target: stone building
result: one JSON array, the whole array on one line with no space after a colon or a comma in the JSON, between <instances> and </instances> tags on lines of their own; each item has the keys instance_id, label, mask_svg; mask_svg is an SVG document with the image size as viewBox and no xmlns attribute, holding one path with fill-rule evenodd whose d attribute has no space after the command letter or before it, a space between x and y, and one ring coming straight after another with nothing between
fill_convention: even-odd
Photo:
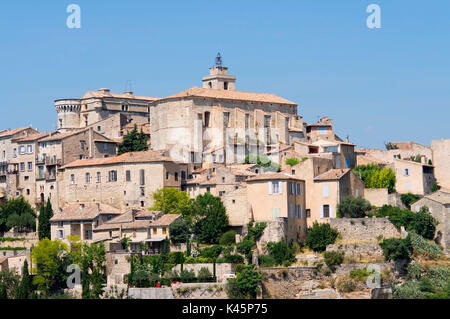
<instances>
[{"instance_id":1,"label":"stone building","mask_svg":"<svg viewBox=\"0 0 450 319\"><path fill-rule=\"evenodd\" d=\"M67 204L63 208L58 210L51 219L51 236L52 240L59 240L68 241L68 236L78 236L81 241L89 242L93 242L93 230L95 229L104 223L123 213L122 211L114 207L98 202L80 202Z\"/></svg>"},{"instance_id":2,"label":"stone building","mask_svg":"<svg viewBox=\"0 0 450 319\"><path fill-rule=\"evenodd\" d=\"M157 99L150 97L134 96L132 92L126 92L122 94L111 93L110 89L101 89L97 91L89 91L85 93L81 99L61 99L55 101L55 108L58 115L58 131L63 132L84 128L95 125L97 130L100 125L100 130L107 134L109 133L111 138L115 136L117 131L111 122L102 122L113 115L122 114L126 116L128 122L133 121L136 123L148 123L149 119L149 104Z\"/></svg>"},{"instance_id":3,"label":"stone building","mask_svg":"<svg viewBox=\"0 0 450 319\"><path fill-rule=\"evenodd\" d=\"M427 195L418 201L411 205L411 210L417 212L424 206L428 207L430 213L439 223L436 230L436 240L448 253L450 246L450 192L444 191L440 191Z\"/></svg>"},{"instance_id":4,"label":"stone building","mask_svg":"<svg viewBox=\"0 0 450 319\"><path fill-rule=\"evenodd\" d=\"M212 156L212 161L219 163L226 163L244 162L244 158L258 144L271 145L281 143L290 144L290 129L302 132L305 127L298 114L298 104L272 94L255 93L236 91L235 78L228 75L226 66L215 66L210 69L210 76L203 79L203 88L194 87L179 93L154 101L151 105L150 127L151 133L151 145L153 150L171 150L171 156L189 162L203 163L203 157L207 154Z\"/></svg>"},{"instance_id":5,"label":"stone building","mask_svg":"<svg viewBox=\"0 0 450 319\"><path fill-rule=\"evenodd\" d=\"M256 222L266 222L269 229L272 228L271 224L282 224L284 229L281 233L284 233L284 238L288 243L292 241L302 241L306 238L307 224L305 209L306 205L305 198L305 182L295 176L284 172L280 173L271 173L258 175L247 180L247 192L248 200L251 211L252 220ZM274 238L270 241L277 241L282 238Z\"/></svg>"},{"instance_id":6,"label":"stone building","mask_svg":"<svg viewBox=\"0 0 450 319\"><path fill-rule=\"evenodd\" d=\"M53 208L57 210L60 206L59 193L59 186L62 185L62 177L58 171L61 167L71 162L81 159L106 158L116 156L116 142L115 142L96 132L91 128L73 131L62 133L55 133L39 140L35 166L37 167L36 190L38 198L42 201L50 200Z\"/></svg>"},{"instance_id":7,"label":"stone building","mask_svg":"<svg viewBox=\"0 0 450 319\"><path fill-rule=\"evenodd\" d=\"M36 182L41 179L45 179L44 171L37 170L36 163L38 148L38 141L43 138L47 137L51 133L37 133L22 137L13 140L13 145L17 150L16 156L11 160L10 164L14 166L16 181L10 183L10 189L15 190L15 194L10 194L10 197L16 197L21 196L33 206L38 207L45 201L36 190Z\"/></svg>"},{"instance_id":8,"label":"stone building","mask_svg":"<svg viewBox=\"0 0 450 319\"><path fill-rule=\"evenodd\" d=\"M291 168L292 174L305 181L305 188L306 204L305 208L307 217L308 227L312 226L315 221L319 222L329 222L329 219L336 216L336 209L341 200L349 196L360 197L364 197L364 182L359 178L349 169L334 169L334 164L332 159L313 156Z\"/></svg>"},{"instance_id":9,"label":"stone building","mask_svg":"<svg viewBox=\"0 0 450 319\"><path fill-rule=\"evenodd\" d=\"M171 159L155 151L127 153L116 157L79 160L69 163L61 168L60 193L59 200L61 205L77 201L88 202L96 201L110 205L121 209L149 207L153 204L152 195L156 190L169 187L181 189L187 178L187 165L175 163Z\"/></svg>"},{"instance_id":10,"label":"stone building","mask_svg":"<svg viewBox=\"0 0 450 319\"><path fill-rule=\"evenodd\" d=\"M431 148L432 152L433 164L435 167L435 173L437 181L441 187L450 188L450 138L445 140L435 140L431 141Z\"/></svg>"},{"instance_id":11,"label":"stone building","mask_svg":"<svg viewBox=\"0 0 450 319\"><path fill-rule=\"evenodd\" d=\"M0 132L0 200L5 200L9 197L16 196L17 172L17 166L10 162L18 156L18 149L13 140L26 137L29 135L39 133L38 131L33 129L30 126L25 128L12 129L5 130Z\"/></svg>"},{"instance_id":12,"label":"stone building","mask_svg":"<svg viewBox=\"0 0 450 319\"><path fill-rule=\"evenodd\" d=\"M393 163L389 166L394 170L396 177L396 183L395 188L398 193L402 194L411 193L419 195L425 195L431 193L435 181L434 172L434 168L433 166L409 160L394 159Z\"/></svg>"}]
</instances>

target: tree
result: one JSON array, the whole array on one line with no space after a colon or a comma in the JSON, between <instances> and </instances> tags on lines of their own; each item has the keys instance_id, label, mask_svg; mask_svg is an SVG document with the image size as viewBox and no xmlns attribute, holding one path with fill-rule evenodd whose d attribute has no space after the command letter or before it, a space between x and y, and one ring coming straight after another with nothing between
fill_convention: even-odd
<instances>
[{"instance_id":1,"label":"tree","mask_svg":"<svg viewBox=\"0 0 450 319\"><path fill-rule=\"evenodd\" d=\"M411 209L411 205L415 202L419 200L422 197L419 195L417 195L410 193L406 194L402 194L401 196L401 200L404 205L409 209Z\"/></svg>"},{"instance_id":2,"label":"tree","mask_svg":"<svg viewBox=\"0 0 450 319\"><path fill-rule=\"evenodd\" d=\"M386 150L395 150L400 148L397 145L392 143L393 142L389 142L385 144Z\"/></svg>"},{"instance_id":3,"label":"tree","mask_svg":"<svg viewBox=\"0 0 450 319\"><path fill-rule=\"evenodd\" d=\"M295 158L289 158L287 159L286 160L286 165L292 166L296 166L297 165L300 163L299 159Z\"/></svg>"},{"instance_id":4,"label":"tree","mask_svg":"<svg viewBox=\"0 0 450 319\"><path fill-rule=\"evenodd\" d=\"M334 243L339 235L339 232L335 229L331 228L331 227L328 223L320 224L314 221L313 227L309 229L306 237L305 244L311 249L316 252L320 252L325 251L327 246Z\"/></svg>"},{"instance_id":5,"label":"tree","mask_svg":"<svg viewBox=\"0 0 450 319\"><path fill-rule=\"evenodd\" d=\"M192 208L195 215L195 221L194 232L201 243L217 244L221 236L227 229L229 222L225 207L219 197L216 197L208 193L198 196L194 202Z\"/></svg>"},{"instance_id":6,"label":"tree","mask_svg":"<svg viewBox=\"0 0 450 319\"><path fill-rule=\"evenodd\" d=\"M238 294L237 298L255 299L257 294L259 290L259 285L262 280L261 274L256 270L254 265L248 265L244 266L240 273L238 272L235 282L237 289ZM230 298L234 298L231 295Z\"/></svg>"},{"instance_id":7,"label":"tree","mask_svg":"<svg viewBox=\"0 0 450 319\"><path fill-rule=\"evenodd\" d=\"M22 278L21 282L16 291L15 298L16 299L22 299L22 300L26 299L30 299L32 290L32 284L31 279L29 273L28 265L28 261L26 259L24 262Z\"/></svg>"},{"instance_id":8,"label":"tree","mask_svg":"<svg viewBox=\"0 0 450 319\"><path fill-rule=\"evenodd\" d=\"M359 165L354 169L354 173L362 179L365 183L366 188L388 188L389 193L395 192L395 187L396 179L394 171L392 169L388 168L381 169L378 165L374 164L367 165Z\"/></svg>"},{"instance_id":9,"label":"tree","mask_svg":"<svg viewBox=\"0 0 450 319\"><path fill-rule=\"evenodd\" d=\"M419 235L425 238L430 240L434 239L436 228L437 224L438 226L438 221L434 217L430 215L428 207L423 206L418 213L414 214L414 217L406 228L409 231L413 231Z\"/></svg>"},{"instance_id":10,"label":"tree","mask_svg":"<svg viewBox=\"0 0 450 319\"><path fill-rule=\"evenodd\" d=\"M184 243L186 242L188 237L190 237L191 233L190 227L191 228L190 222L186 219L177 219L170 225L169 230L171 242L175 244Z\"/></svg>"},{"instance_id":11,"label":"tree","mask_svg":"<svg viewBox=\"0 0 450 319\"><path fill-rule=\"evenodd\" d=\"M292 245L288 246L284 240L279 241L275 243L276 242L271 242L267 243L267 249L268 251L270 256L275 260L277 266L278 265L289 266L294 262L296 261L295 253L293 248Z\"/></svg>"},{"instance_id":12,"label":"tree","mask_svg":"<svg viewBox=\"0 0 450 319\"><path fill-rule=\"evenodd\" d=\"M122 143L119 144L118 151L118 155L122 155L122 154L130 152L134 152L147 151L148 149L148 137L146 137L142 130L138 134L137 125L135 124L133 129L124 136Z\"/></svg>"},{"instance_id":13,"label":"tree","mask_svg":"<svg viewBox=\"0 0 450 319\"><path fill-rule=\"evenodd\" d=\"M367 212L371 210L371 206L370 202L365 199L361 197L356 198L351 196L345 198L342 202L338 204L337 213L338 218L361 218L365 217Z\"/></svg>"},{"instance_id":14,"label":"tree","mask_svg":"<svg viewBox=\"0 0 450 319\"><path fill-rule=\"evenodd\" d=\"M236 242L236 232L232 230L225 232L221 237L220 236L219 243L220 245L227 246L234 245Z\"/></svg>"},{"instance_id":15,"label":"tree","mask_svg":"<svg viewBox=\"0 0 450 319\"><path fill-rule=\"evenodd\" d=\"M16 293L15 292L20 282L20 278L18 274L14 271L12 270L6 269L1 271L0 272L0 299L13 299Z\"/></svg>"},{"instance_id":16,"label":"tree","mask_svg":"<svg viewBox=\"0 0 450 319\"><path fill-rule=\"evenodd\" d=\"M60 274L65 272L63 259L63 255L68 251L68 246L60 241L50 241L49 239L45 239L38 242L37 246L32 251L31 255L33 262L35 275L33 282L37 287L41 291L45 294L49 293L56 288L57 288L60 283L61 279L59 278Z\"/></svg>"},{"instance_id":17,"label":"tree","mask_svg":"<svg viewBox=\"0 0 450 319\"><path fill-rule=\"evenodd\" d=\"M401 260L405 260L409 261L411 256L412 248L409 239L390 238L385 240L379 244L383 251L384 256L386 261L390 261L391 260L396 261Z\"/></svg>"},{"instance_id":18,"label":"tree","mask_svg":"<svg viewBox=\"0 0 450 319\"><path fill-rule=\"evenodd\" d=\"M191 215L191 211L192 201L186 191L181 191L175 188L163 188L158 190L154 193L152 195L154 203L153 207L150 208L150 210L155 211L160 211L166 214L181 214L185 217L189 217Z\"/></svg>"},{"instance_id":19,"label":"tree","mask_svg":"<svg viewBox=\"0 0 450 319\"><path fill-rule=\"evenodd\" d=\"M42 240L46 238L51 240L51 225L50 220L53 216L54 215L50 199L48 199L48 201L46 205L42 205L40 209L40 213L38 217L39 227L38 232L39 240Z\"/></svg>"},{"instance_id":20,"label":"tree","mask_svg":"<svg viewBox=\"0 0 450 319\"><path fill-rule=\"evenodd\" d=\"M17 198L8 200L1 208L0 219L0 223L4 223L0 227L4 231L8 231L12 228L16 228L20 231L34 231L36 226L36 214L31 205L22 197Z\"/></svg>"}]
</instances>

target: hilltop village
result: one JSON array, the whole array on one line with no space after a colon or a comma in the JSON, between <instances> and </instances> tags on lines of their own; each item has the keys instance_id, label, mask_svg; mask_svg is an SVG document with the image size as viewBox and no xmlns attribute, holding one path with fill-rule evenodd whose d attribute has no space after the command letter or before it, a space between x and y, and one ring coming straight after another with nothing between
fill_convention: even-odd
<instances>
[{"instance_id":1,"label":"hilltop village","mask_svg":"<svg viewBox=\"0 0 450 319\"><path fill-rule=\"evenodd\" d=\"M220 57L200 85L166 97L135 96L133 92L115 93L106 88L86 92L80 99L57 99L55 105L58 127L56 131L41 132L31 127L0 130L0 271L10 273L21 291L15 291L0 282L0 298L41 297L57 294L80 298L311 298L404 298L449 297L449 278L448 249L450 245L450 139L434 141L428 147L414 142L389 142L384 150L360 148L335 133L333 120L326 116L314 123L305 123L298 104L273 94L246 92L237 90L236 77L229 74ZM53 258L63 265L78 264L84 276L71 287L65 286L68 273L57 280L57 270L45 271L45 258ZM421 287L434 270L443 278L427 290ZM32 278L31 283L23 284L25 278Z\"/></svg>"}]
</instances>

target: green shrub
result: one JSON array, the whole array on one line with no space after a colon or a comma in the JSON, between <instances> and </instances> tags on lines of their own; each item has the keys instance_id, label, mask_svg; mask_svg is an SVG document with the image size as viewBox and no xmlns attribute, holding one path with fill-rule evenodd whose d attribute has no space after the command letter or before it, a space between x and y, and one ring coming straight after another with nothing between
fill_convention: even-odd
<instances>
[{"instance_id":1,"label":"green shrub","mask_svg":"<svg viewBox=\"0 0 450 319\"><path fill-rule=\"evenodd\" d=\"M219 245L215 245L217 246L208 247L200 250L200 257L206 258L209 259L214 260L219 257L223 250L223 247Z\"/></svg>"},{"instance_id":2,"label":"green shrub","mask_svg":"<svg viewBox=\"0 0 450 319\"><path fill-rule=\"evenodd\" d=\"M27 239L23 238L0 238L0 242L9 242L24 241Z\"/></svg>"},{"instance_id":3,"label":"green shrub","mask_svg":"<svg viewBox=\"0 0 450 319\"><path fill-rule=\"evenodd\" d=\"M277 265L289 266L296 261L294 250L292 246L293 245L288 246L283 239L279 242L275 243L276 242L271 242L267 243L267 249L269 253L269 254L273 259Z\"/></svg>"},{"instance_id":4,"label":"green shrub","mask_svg":"<svg viewBox=\"0 0 450 319\"><path fill-rule=\"evenodd\" d=\"M263 222L258 223L254 224L251 221L248 226L248 233L244 240L249 240L255 242L259 240L263 233L263 232L267 226L267 224Z\"/></svg>"},{"instance_id":5,"label":"green shrub","mask_svg":"<svg viewBox=\"0 0 450 319\"><path fill-rule=\"evenodd\" d=\"M411 244L412 250L415 256L420 256L424 257L428 259L436 260L443 256L443 252L442 248L433 242L428 241L421 236L414 233L415 232L410 232L408 238Z\"/></svg>"},{"instance_id":6,"label":"green shrub","mask_svg":"<svg viewBox=\"0 0 450 319\"><path fill-rule=\"evenodd\" d=\"M327 246L335 242L339 234L339 232L331 227L328 223L320 224L314 221L313 227L309 229L306 237L305 244L311 249L316 252L320 252L325 251Z\"/></svg>"},{"instance_id":7,"label":"green shrub","mask_svg":"<svg viewBox=\"0 0 450 319\"><path fill-rule=\"evenodd\" d=\"M180 273L180 278L182 283L190 283L197 282L195 274L193 270L188 271L186 270L182 270Z\"/></svg>"},{"instance_id":8,"label":"green shrub","mask_svg":"<svg viewBox=\"0 0 450 319\"><path fill-rule=\"evenodd\" d=\"M259 258L259 260L260 266L265 267L273 267L277 264L276 263L275 259L271 256L264 255L260 255Z\"/></svg>"},{"instance_id":9,"label":"green shrub","mask_svg":"<svg viewBox=\"0 0 450 319\"><path fill-rule=\"evenodd\" d=\"M286 161L286 165L293 166L295 166L299 164L301 162L296 158L287 158Z\"/></svg>"},{"instance_id":10,"label":"green shrub","mask_svg":"<svg viewBox=\"0 0 450 319\"><path fill-rule=\"evenodd\" d=\"M356 198L352 196L347 196L339 205L338 203L337 214L338 218L361 218L366 216L367 212L371 210L371 206L370 202L365 199L361 197Z\"/></svg>"},{"instance_id":11,"label":"green shrub","mask_svg":"<svg viewBox=\"0 0 450 319\"><path fill-rule=\"evenodd\" d=\"M415 202L419 200L422 197L419 195L417 195L410 193L406 194L402 194L401 196L401 200L404 205L409 209L411 209L411 205Z\"/></svg>"},{"instance_id":12,"label":"green shrub","mask_svg":"<svg viewBox=\"0 0 450 319\"><path fill-rule=\"evenodd\" d=\"M366 267L362 269L355 269L350 272L350 278L360 282L365 282L367 279L375 270L372 270L372 272L369 272Z\"/></svg>"},{"instance_id":13,"label":"green shrub","mask_svg":"<svg viewBox=\"0 0 450 319\"><path fill-rule=\"evenodd\" d=\"M236 243L236 232L232 230L230 230L222 235L219 240L219 244L224 246L228 246L233 245Z\"/></svg>"},{"instance_id":14,"label":"green shrub","mask_svg":"<svg viewBox=\"0 0 450 319\"><path fill-rule=\"evenodd\" d=\"M324 252L324 260L328 267L333 268L336 266L341 265L344 260L344 254L334 251Z\"/></svg>"},{"instance_id":15,"label":"green shrub","mask_svg":"<svg viewBox=\"0 0 450 319\"><path fill-rule=\"evenodd\" d=\"M355 281L348 277L344 277L338 281L336 286L338 290L344 293L349 293L354 291L357 289L357 285L355 282Z\"/></svg>"},{"instance_id":16,"label":"green shrub","mask_svg":"<svg viewBox=\"0 0 450 319\"><path fill-rule=\"evenodd\" d=\"M391 238L383 240L384 241L379 244L382 249L386 261L394 260L392 261L403 260L410 260L412 248L411 249L411 244L408 238L406 239Z\"/></svg>"},{"instance_id":17,"label":"green shrub","mask_svg":"<svg viewBox=\"0 0 450 319\"><path fill-rule=\"evenodd\" d=\"M200 269L197 276L199 282L211 282L212 280L213 275L211 273L208 268L204 267Z\"/></svg>"},{"instance_id":18,"label":"green shrub","mask_svg":"<svg viewBox=\"0 0 450 319\"><path fill-rule=\"evenodd\" d=\"M426 207L422 207L418 213L414 214L414 217L407 226L407 230L416 232L419 235L427 239L433 239L435 234L436 228L438 224L437 220L429 214L429 209Z\"/></svg>"},{"instance_id":19,"label":"green shrub","mask_svg":"<svg viewBox=\"0 0 450 319\"><path fill-rule=\"evenodd\" d=\"M239 264L243 264L244 262L244 258L240 255L234 254L236 255L228 255L224 257L224 259L226 263Z\"/></svg>"},{"instance_id":20,"label":"green shrub","mask_svg":"<svg viewBox=\"0 0 450 319\"><path fill-rule=\"evenodd\" d=\"M227 285L226 290L227 294L230 299L255 299L257 293L259 289L259 284L262 280L262 276L259 272L255 270L254 265L250 265L246 266L243 266L240 272L237 273L237 277L234 279L229 279Z\"/></svg>"},{"instance_id":21,"label":"green shrub","mask_svg":"<svg viewBox=\"0 0 450 319\"><path fill-rule=\"evenodd\" d=\"M244 239L237 247L237 251L242 254L246 256L247 260L247 261L251 262L253 249L256 245L255 242L247 239Z\"/></svg>"}]
</instances>

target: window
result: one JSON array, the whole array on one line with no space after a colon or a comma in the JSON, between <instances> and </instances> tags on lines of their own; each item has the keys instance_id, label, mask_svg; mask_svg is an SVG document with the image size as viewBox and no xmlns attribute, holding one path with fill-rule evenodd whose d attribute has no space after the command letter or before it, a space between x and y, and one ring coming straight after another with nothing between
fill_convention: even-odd
<instances>
[{"instance_id":1,"label":"window","mask_svg":"<svg viewBox=\"0 0 450 319\"><path fill-rule=\"evenodd\" d=\"M290 217L293 218L294 216L294 204L291 203L290 206Z\"/></svg>"},{"instance_id":2,"label":"window","mask_svg":"<svg viewBox=\"0 0 450 319\"><path fill-rule=\"evenodd\" d=\"M410 176L410 174L409 169L405 169L404 171L404 175L406 176Z\"/></svg>"},{"instance_id":3,"label":"window","mask_svg":"<svg viewBox=\"0 0 450 319\"><path fill-rule=\"evenodd\" d=\"M301 194L301 184L296 184L296 195L300 196Z\"/></svg>"},{"instance_id":4,"label":"window","mask_svg":"<svg viewBox=\"0 0 450 319\"><path fill-rule=\"evenodd\" d=\"M126 172L126 181L129 182L131 181L131 173L128 169Z\"/></svg>"},{"instance_id":5,"label":"window","mask_svg":"<svg viewBox=\"0 0 450 319\"><path fill-rule=\"evenodd\" d=\"M140 190L141 196L145 196L145 187L141 187Z\"/></svg>"},{"instance_id":6,"label":"window","mask_svg":"<svg viewBox=\"0 0 450 319\"><path fill-rule=\"evenodd\" d=\"M32 171L33 167L33 163L32 162L28 162L28 171Z\"/></svg>"},{"instance_id":7,"label":"window","mask_svg":"<svg viewBox=\"0 0 450 319\"><path fill-rule=\"evenodd\" d=\"M322 208L323 211L322 218L329 218L330 216L330 206L328 205L323 205Z\"/></svg>"},{"instance_id":8,"label":"window","mask_svg":"<svg viewBox=\"0 0 450 319\"><path fill-rule=\"evenodd\" d=\"M32 154L33 152L33 146L32 145L28 145L27 148L27 152L28 154Z\"/></svg>"},{"instance_id":9,"label":"window","mask_svg":"<svg viewBox=\"0 0 450 319\"><path fill-rule=\"evenodd\" d=\"M101 181L101 172L97 172L97 183L100 183Z\"/></svg>"},{"instance_id":10,"label":"window","mask_svg":"<svg viewBox=\"0 0 450 319\"><path fill-rule=\"evenodd\" d=\"M26 191L27 195L30 195L30 189L27 189Z\"/></svg>"},{"instance_id":11,"label":"window","mask_svg":"<svg viewBox=\"0 0 450 319\"><path fill-rule=\"evenodd\" d=\"M210 127L210 112L205 112L204 115L204 126L206 127Z\"/></svg>"},{"instance_id":12,"label":"window","mask_svg":"<svg viewBox=\"0 0 450 319\"><path fill-rule=\"evenodd\" d=\"M219 191L219 196L222 197L224 196L226 192L224 191Z\"/></svg>"},{"instance_id":13,"label":"window","mask_svg":"<svg viewBox=\"0 0 450 319\"><path fill-rule=\"evenodd\" d=\"M339 169L340 167L340 157L338 157L340 156L336 157L336 168Z\"/></svg>"},{"instance_id":14,"label":"window","mask_svg":"<svg viewBox=\"0 0 450 319\"><path fill-rule=\"evenodd\" d=\"M25 146L20 146L19 151L19 153L22 154L20 155L25 154Z\"/></svg>"},{"instance_id":15,"label":"window","mask_svg":"<svg viewBox=\"0 0 450 319\"><path fill-rule=\"evenodd\" d=\"M325 127L319 127L318 130L319 135L322 136L327 135L327 128Z\"/></svg>"},{"instance_id":16,"label":"window","mask_svg":"<svg viewBox=\"0 0 450 319\"><path fill-rule=\"evenodd\" d=\"M210 187L207 187L207 193L210 193L211 191Z\"/></svg>"},{"instance_id":17,"label":"window","mask_svg":"<svg viewBox=\"0 0 450 319\"><path fill-rule=\"evenodd\" d=\"M289 195L293 195L293 183L289 182L288 181L288 185Z\"/></svg>"},{"instance_id":18,"label":"window","mask_svg":"<svg viewBox=\"0 0 450 319\"><path fill-rule=\"evenodd\" d=\"M140 171L140 185L145 185L145 172L142 168Z\"/></svg>"},{"instance_id":19,"label":"window","mask_svg":"<svg viewBox=\"0 0 450 319\"><path fill-rule=\"evenodd\" d=\"M170 174L169 172L166 172L166 180L169 180Z\"/></svg>"},{"instance_id":20,"label":"window","mask_svg":"<svg viewBox=\"0 0 450 319\"><path fill-rule=\"evenodd\" d=\"M300 205L296 205L296 218L301 219L302 217L302 206Z\"/></svg>"},{"instance_id":21,"label":"window","mask_svg":"<svg viewBox=\"0 0 450 319\"><path fill-rule=\"evenodd\" d=\"M17 156L17 150L15 147L13 151L14 158L18 157Z\"/></svg>"},{"instance_id":22,"label":"window","mask_svg":"<svg viewBox=\"0 0 450 319\"><path fill-rule=\"evenodd\" d=\"M228 82L224 82L224 90L228 90L229 88L229 83Z\"/></svg>"},{"instance_id":23,"label":"window","mask_svg":"<svg viewBox=\"0 0 450 319\"><path fill-rule=\"evenodd\" d=\"M80 141L80 145L82 150L85 150L86 146L86 142L84 141Z\"/></svg>"},{"instance_id":24,"label":"window","mask_svg":"<svg viewBox=\"0 0 450 319\"><path fill-rule=\"evenodd\" d=\"M358 198L359 196L359 189L356 189L355 192L355 197Z\"/></svg>"},{"instance_id":25,"label":"window","mask_svg":"<svg viewBox=\"0 0 450 319\"><path fill-rule=\"evenodd\" d=\"M186 180L186 172L185 171L181 171L181 177L182 181Z\"/></svg>"},{"instance_id":26,"label":"window","mask_svg":"<svg viewBox=\"0 0 450 319\"><path fill-rule=\"evenodd\" d=\"M75 184L75 175L73 174L71 174L71 183L72 185Z\"/></svg>"},{"instance_id":27,"label":"window","mask_svg":"<svg viewBox=\"0 0 450 319\"><path fill-rule=\"evenodd\" d=\"M153 228L153 235L157 235L157 228Z\"/></svg>"},{"instance_id":28,"label":"window","mask_svg":"<svg viewBox=\"0 0 450 319\"><path fill-rule=\"evenodd\" d=\"M86 183L89 184L91 179L91 177L90 173L86 173Z\"/></svg>"},{"instance_id":29,"label":"window","mask_svg":"<svg viewBox=\"0 0 450 319\"><path fill-rule=\"evenodd\" d=\"M105 143L103 145L103 150L106 152L108 149L108 145L109 144Z\"/></svg>"},{"instance_id":30,"label":"window","mask_svg":"<svg viewBox=\"0 0 450 319\"><path fill-rule=\"evenodd\" d=\"M109 174L109 182L116 182L117 180L117 171L113 170L114 171L110 171Z\"/></svg>"},{"instance_id":31,"label":"window","mask_svg":"<svg viewBox=\"0 0 450 319\"><path fill-rule=\"evenodd\" d=\"M323 196L324 198L328 198L330 195L330 189L328 184L324 184L326 185L323 185Z\"/></svg>"},{"instance_id":32,"label":"window","mask_svg":"<svg viewBox=\"0 0 450 319\"><path fill-rule=\"evenodd\" d=\"M311 211L312 210L308 209L304 212L306 212L306 216L307 218L311 218Z\"/></svg>"},{"instance_id":33,"label":"window","mask_svg":"<svg viewBox=\"0 0 450 319\"><path fill-rule=\"evenodd\" d=\"M406 190L409 191L411 190L411 185L408 181L406 184Z\"/></svg>"},{"instance_id":34,"label":"window","mask_svg":"<svg viewBox=\"0 0 450 319\"><path fill-rule=\"evenodd\" d=\"M163 228L163 234L166 235L167 233L167 228Z\"/></svg>"},{"instance_id":35,"label":"window","mask_svg":"<svg viewBox=\"0 0 450 319\"><path fill-rule=\"evenodd\" d=\"M141 207L145 207L145 202L143 201L141 201Z\"/></svg>"},{"instance_id":36,"label":"window","mask_svg":"<svg viewBox=\"0 0 450 319\"><path fill-rule=\"evenodd\" d=\"M101 126L98 126L97 129L98 132L102 131L101 130Z\"/></svg>"},{"instance_id":37,"label":"window","mask_svg":"<svg viewBox=\"0 0 450 319\"><path fill-rule=\"evenodd\" d=\"M178 181L178 178L179 176L177 172L174 174L175 181Z\"/></svg>"},{"instance_id":38,"label":"window","mask_svg":"<svg viewBox=\"0 0 450 319\"><path fill-rule=\"evenodd\" d=\"M122 111L126 111L125 112L129 110L129 106L127 105L122 105Z\"/></svg>"},{"instance_id":39,"label":"window","mask_svg":"<svg viewBox=\"0 0 450 319\"><path fill-rule=\"evenodd\" d=\"M351 166L351 160L348 158L346 158L345 161L346 168L350 168Z\"/></svg>"},{"instance_id":40,"label":"window","mask_svg":"<svg viewBox=\"0 0 450 319\"><path fill-rule=\"evenodd\" d=\"M325 147L324 152L327 153L338 153L338 147L336 146L328 146L330 147ZM325 134L327 133L323 134L323 135L327 135Z\"/></svg>"}]
</instances>

